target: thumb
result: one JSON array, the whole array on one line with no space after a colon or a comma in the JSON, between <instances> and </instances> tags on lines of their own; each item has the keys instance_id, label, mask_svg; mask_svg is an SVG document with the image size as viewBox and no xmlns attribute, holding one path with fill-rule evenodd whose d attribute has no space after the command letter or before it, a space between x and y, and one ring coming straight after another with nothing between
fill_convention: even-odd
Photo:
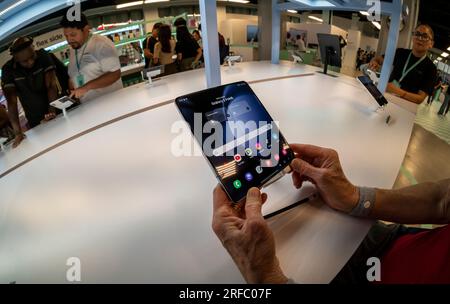
<instances>
[{"instance_id":1,"label":"thumb","mask_svg":"<svg viewBox=\"0 0 450 304\"><path fill-rule=\"evenodd\" d=\"M298 158L295 158L291 163L291 168L301 176L305 176L312 179L312 180L316 180L318 177L320 173L319 171L320 169L313 166L307 162Z\"/></svg>"},{"instance_id":2,"label":"thumb","mask_svg":"<svg viewBox=\"0 0 450 304\"><path fill-rule=\"evenodd\" d=\"M249 218L258 218L262 217L262 211L261 211L263 199L260 190L257 188L253 188L248 191L248 192L245 205L245 209L246 217Z\"/></svg>"}]
</instances>

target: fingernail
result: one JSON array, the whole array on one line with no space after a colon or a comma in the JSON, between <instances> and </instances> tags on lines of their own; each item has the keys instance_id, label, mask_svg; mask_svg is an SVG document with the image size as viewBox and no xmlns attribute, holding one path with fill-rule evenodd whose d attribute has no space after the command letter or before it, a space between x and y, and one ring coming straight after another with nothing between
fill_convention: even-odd
<instances>
[{"instance_id":1,"label":"fingernail","mask_svg":"<svg viewBox=\"0 0 450 304\"><path fill-rule=\"evenodd\" d=\"M261 194L259 189L254 187L255 188L251 188L248 193L248 196L251 197L255 198L259 198Z\"/></svg>"}]
</instances>

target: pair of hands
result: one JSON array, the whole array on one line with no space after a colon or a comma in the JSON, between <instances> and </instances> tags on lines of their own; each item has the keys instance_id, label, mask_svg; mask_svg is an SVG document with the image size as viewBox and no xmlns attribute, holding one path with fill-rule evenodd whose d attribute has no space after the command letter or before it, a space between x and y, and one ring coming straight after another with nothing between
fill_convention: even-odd
<instances>
[{"instance_id":1,"label":"pair of hands","mask_svg":"<svg viewBox=\"0 0 450 304\"><path fill-rule=\"evenodd\" d=\"M258 188L252 188L248 193L246 202L235 207L221 187L217 186L214 192L214 211L212 227L214 231L235 262L247 282L252 284L259 283L286 283L288 280L281 270L275 249L275 242L273 233L264 219L262 213L262 205L267 201L267 194L262 194ZM294 144L290 146L296 155L296 159L291 163L293 184L298 190L304 182L309 181L316 185L318 192L325 203L336 210L348 213L355 207L359 199L359 191L357 187L350 183L344 174L336 151L315 146Z\"/></svg>"}]
</instances>

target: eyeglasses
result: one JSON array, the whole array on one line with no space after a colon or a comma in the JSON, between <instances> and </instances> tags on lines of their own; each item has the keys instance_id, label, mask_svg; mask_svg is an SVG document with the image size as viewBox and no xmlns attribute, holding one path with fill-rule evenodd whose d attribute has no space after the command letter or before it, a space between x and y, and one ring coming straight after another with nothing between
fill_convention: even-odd
<instances>
[{"instance_id":1,"label":"eyeglasses","mask_svg":"<svg viewBox=\"0 0 450 304\"><path fill-rule=\"evenodd\" d=\"M432 39L427 33L423 33L418 31L416 31L412 33L414 37L418 39L418 40L427 41L431 40Z\"/></svg>"}]
</instances>

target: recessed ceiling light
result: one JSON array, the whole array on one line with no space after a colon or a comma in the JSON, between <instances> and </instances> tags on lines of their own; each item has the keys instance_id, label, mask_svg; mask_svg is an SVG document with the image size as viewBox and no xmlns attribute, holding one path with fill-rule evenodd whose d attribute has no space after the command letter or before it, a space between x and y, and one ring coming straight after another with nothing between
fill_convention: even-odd
<instances>
[{"instance_id":1,"label":"recessed ceiling light","mask_svg":"<svg viewBox=\"0 0 450 304\"><path fill-rule=\"evenodd\" d=\"M308 18L319 22L323 22L323 19L313 16L308 16Z\"/></svg>"}]
</instances>

